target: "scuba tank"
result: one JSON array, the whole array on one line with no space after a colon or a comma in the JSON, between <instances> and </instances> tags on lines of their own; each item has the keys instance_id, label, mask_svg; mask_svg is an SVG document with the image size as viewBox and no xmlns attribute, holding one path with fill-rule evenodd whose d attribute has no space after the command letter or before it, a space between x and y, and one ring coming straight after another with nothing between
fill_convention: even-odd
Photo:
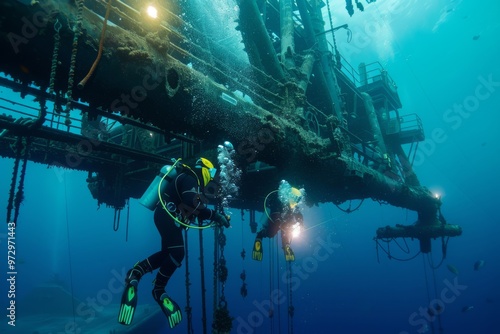
<instances>
[{"instance_id":1,"label":"scuba tank","mask_svg":"<svg viewBox=\"0 0 500 334\"><path fill-rule=\"evenodd\" d=\"M174 165L166 165L162 167L158 175L156 176L147 189L139 200L140 204L153 211L160 200L159 195L165 191L168 183L174 179L178 174L177 170L174 163ZM161 187L159 192L158 187Z\"/></svg>"}]
</instances>

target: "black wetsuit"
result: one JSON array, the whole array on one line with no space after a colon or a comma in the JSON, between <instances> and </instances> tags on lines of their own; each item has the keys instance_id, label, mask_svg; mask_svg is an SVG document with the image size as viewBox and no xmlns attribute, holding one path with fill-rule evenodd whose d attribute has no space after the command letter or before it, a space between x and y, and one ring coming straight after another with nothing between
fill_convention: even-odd
<instances>
[{"instance_id":1,"label":"black wetsuit","mask_svg":"<svg viewBox=\"0 0 500 334\"><path fill-rule=\"evenodd\" d=\"M282 232L282 243L283 245L291 243L291 235L287 232L287 228L290 223L302 222L303 217L300 211L292 209L288 206L284 206L279 199L277 193L270 195L266 204L268 216L266 221L263 225L261 229L257 234L257 238L273 238L281 228Z\"/></svg>"},{"instance_id":2,"label":"black wetsuit","mask_svg":"<svg viewBox=\"0 0 500 334\"><path fill-rule=\"evenodd\" d=\"M180 266L185 254L184 243L184 239L182 233L183 228L164 210L163 206L159 203L154 213L154 221L159 233L161 237L161 250L147 258L152 270L159 268L156 278L153 294L159 297L164 291L165 286L172 275L175 271ZM200 195L202 191L194 174L190 170L179 174L172 182L167 185L163 198L164 202L169 208L174 206L168 203L173 203L178 213L182 212L184 218L192 222L196 217L200 221L210 219L214 216L214 211L206 207ZM175 216L176 212L171 212Z\"/></svg>"}]
</instances>

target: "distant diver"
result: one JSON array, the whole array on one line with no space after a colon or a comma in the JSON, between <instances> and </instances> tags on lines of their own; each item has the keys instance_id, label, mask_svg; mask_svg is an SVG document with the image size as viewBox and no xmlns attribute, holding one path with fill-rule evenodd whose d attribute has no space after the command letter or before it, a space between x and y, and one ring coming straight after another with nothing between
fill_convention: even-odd
<instances>
[{"instance_id":1,"label":"distant diver","mask_svg":"<svg viewBox=\"0 0 500 334\"><path fill-rule=\"evenodd\" d=\"M165 288L169 280L175 271L180 266L185 254L182 230L188 227L209 227L214 223L220 226L229 227L228 217L205 206L207 199L204 195L211 188L219 188L214 179L218 176L217 171L212 162L205 158L199 158L194 169L186 165L174 169L176 163L169 168L162 180L172 171L174 175L169 181L165 181L166 186L162 188L154 183L148 189L156 192L152 193L152 197L156 196L156 202L154 208L154 222L161 237L161 250L134 265L127 273L125 283L125 289L122 296L118 322L125 325L131 325L137 303L137 290L139 281L143 275L159 268L157 273L152 292L154 298L167 318L171 329L182 321L181 310L177 303L166 294ZM209 225L201 225L205 221L211 221ZM194 224L197 217L199 224Z\"/></svg>"},{"instance_id":2,"label":"distant diver","mask_svg":"<svg viewBox=\"0 0 500 334\"><path fill-rule=\"evenodd\" d=\"M262 262L263 254L262 238L273 238L280 229L281 231L282 247L284 251L286 261L294 261L295 257L294 253L290 245L294 235L298 233L303 226L303 218L299 204L303 200L304 194L304 190L293 187L286 181L281 181L278 190L273 191L267 195L264 204L264 209L267 219L258 233L254 242L252 253L252 259Z\"/></svg>"}]
</instances>

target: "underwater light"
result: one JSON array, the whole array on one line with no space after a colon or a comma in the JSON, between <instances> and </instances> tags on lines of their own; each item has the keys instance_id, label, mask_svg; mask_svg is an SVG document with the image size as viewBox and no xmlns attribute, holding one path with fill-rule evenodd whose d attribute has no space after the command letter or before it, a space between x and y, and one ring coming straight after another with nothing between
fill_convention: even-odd
<instances>
[{"instance_id":1,"label":"underwater light","mask_svg":"<svg viewBox=\"0 0 500 334\"><path fill-rule=\"evenodd\" d=\"M146 10L146 12L150 17L154 19L158 18L158 11L155 6L149 5Z\"/></svg>"},{"instance_id":2,"label":"underwater light","mask_svg":"<svg viewBox=\"0 0 500 334\"><path fill-rule=\"evenodd\" d=\"M299 223L297 223L293 226L292 233L292 237L295 238L299 237L301 231L301 227Z\"/></svg>"}]
</instances>

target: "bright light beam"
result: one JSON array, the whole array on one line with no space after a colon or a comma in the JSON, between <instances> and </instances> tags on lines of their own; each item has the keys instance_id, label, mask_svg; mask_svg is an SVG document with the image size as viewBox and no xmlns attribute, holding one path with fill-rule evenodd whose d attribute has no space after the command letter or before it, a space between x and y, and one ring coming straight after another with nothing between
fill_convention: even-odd
<instances>
[{"instance_id":1,"label":"bright light beam","mask_svg":"<svg viewBox=\"0 0 500 334\"><path fill-rule=\"evenodd\" d=\"M147 13L151 18L156 19L158 16L158 11L154 6L150 5L149 5L146 10Z\"/></svg>"}]
</instances>

